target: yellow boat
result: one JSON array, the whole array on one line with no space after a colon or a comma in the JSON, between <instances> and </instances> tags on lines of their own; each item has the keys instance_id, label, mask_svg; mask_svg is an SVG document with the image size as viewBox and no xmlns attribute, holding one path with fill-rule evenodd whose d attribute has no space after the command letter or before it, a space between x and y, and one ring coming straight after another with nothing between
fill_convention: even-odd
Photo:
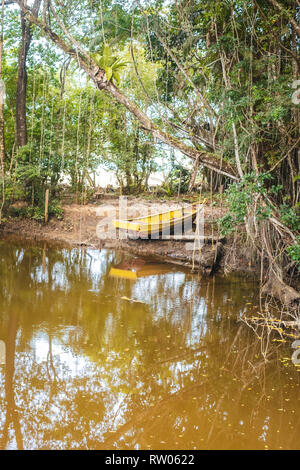
<instances>
[{"instance_id":1,"label":"yellow boat","mask_svg":"<svg viewBox=\"0 0 300 470\"><path fill-rule=\"evenodd\" d=\"M131 218L127 220L112 220L115 228L126 231L128 235L137 238L157 238L161 234L169 235L171 233L183 233L184 227L192 228L192 222L197 213L197 207L190 205L192 206L185 207L138 218Z\"/></svg>"}]
</instances>

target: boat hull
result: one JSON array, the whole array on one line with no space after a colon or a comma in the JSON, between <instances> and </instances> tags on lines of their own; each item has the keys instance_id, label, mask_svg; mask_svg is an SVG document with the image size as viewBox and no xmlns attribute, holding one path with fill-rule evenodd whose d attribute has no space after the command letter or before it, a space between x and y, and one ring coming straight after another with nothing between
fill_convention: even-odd
<instances>
[{"instance_id":1,"label":"boat hull","mask_svg":"<svg viewBox=\"0 0 300 470\"><path fill-rule=\"evenodd\" d=\"M162 213L151 215L150 216L126 220L114 220L113 223L116 228L127 233L128 238L139 239L137 238L146 239L151 239L166 238L171 234L175 234L179 235L183 233L186 228L191 229L193 221L196 216L197 211L195 207L189 209L183 208Z\"/></svg>"}]
</instances>

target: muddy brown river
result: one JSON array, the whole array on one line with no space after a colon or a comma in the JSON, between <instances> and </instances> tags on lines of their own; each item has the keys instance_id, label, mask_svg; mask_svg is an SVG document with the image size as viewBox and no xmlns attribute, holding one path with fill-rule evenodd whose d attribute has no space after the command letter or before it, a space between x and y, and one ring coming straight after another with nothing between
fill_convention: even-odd
<instances>
[{"instance_id":1,"label":"muddy brown river","mask_svg":"<svg viewBox=\"0 0 300 470\"><path fill-rule=\"evenodd\" d=\"M0 240L0 449L289 449L300 449L300 418L299 369L292 361L292 341L280 342L277 335L269 338L266 363L262 354L265 347L252 329L241 321L243 315L253 316L259 311L258 288L256 282L236 277L201 277L182 268L107 250L54 248L44 244L27 244Z\"/></svg>"}]
</instances>

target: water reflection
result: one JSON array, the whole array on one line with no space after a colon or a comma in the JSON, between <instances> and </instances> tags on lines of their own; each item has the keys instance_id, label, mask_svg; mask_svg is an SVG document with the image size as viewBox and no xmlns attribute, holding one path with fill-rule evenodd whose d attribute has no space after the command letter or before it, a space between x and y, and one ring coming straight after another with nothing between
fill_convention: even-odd
<instances>
[{"instance_id":1,"label":"water reflection","mask_svg":"<svg viewBox=\"0 0 300 470\"><path fill-rule=\"evenodd\" d=\"M135 258L128 260L124 261L115 266L111 267L109 274L110 276L119 278L135 280L140 277L144 277L153 275L158 274L166 273L173 270L172 269L171 265L154 262L140 258Z\"/></svg>"},{"instance_id":2,"label":"water reflection","mask_svg":"<svg viewBox=\"0 0 300 470\"><path fill-rule=\"evenodd\" d=\"M5 364L6 356L6 351L5 342L1 340L0 341L0 365L1 365Z\"/></svg>"},{"instance_id":3,"label":"water reflection","mask_svg":"<svg viewBox=\"0 0 300 470\"><path fill-rule=\"evenodd\" d=\"M293 365L281 359L291 354L278 343L270 344L268 362L266 366L260 353L260 341L239 320L242 311L255 311L256 287L253 283L234 278L217 278L201 279L185 270L166 265L160 273L149 270L148 274L134 280L109 275L112 268L129 270L136 264L145 270L149 264L118 253L88 249L52 249L46 246L25 246L0 242L0 338L6 343L5 364L0 365L0 408L1 448L60 449L121 449L266 448L298 448L299 422L299 375Z\"/></svg>"}]
</instances>

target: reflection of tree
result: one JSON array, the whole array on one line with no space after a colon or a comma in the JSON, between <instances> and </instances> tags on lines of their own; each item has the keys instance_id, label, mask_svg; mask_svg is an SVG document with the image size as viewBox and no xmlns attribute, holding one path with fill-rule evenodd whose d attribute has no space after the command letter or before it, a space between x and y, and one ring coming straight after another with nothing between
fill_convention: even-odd
<instances>
[{"instance_id":1,"label":"reflection of tree","mask_svg":"<svg viewBox=\"0 0 300 470\"><path fill-rule=\"evenodd\" d=\"M124 423L113 436L107 436L102 448L120 447L125 437L128 448L134 448L137 444L147 449L147 445L153 448L193 448L264 448L265 442L278 448L285 445L283 436L278 434L277 430L285 427L293 415L289 413L288 417L277 412L277 407L286 408L285 397L281 397L284 380L284 374L279 365L277 346L272 347L267 365L258 354L260 350L260 341L245 337L249 333L243 327L237 330L235 337L231 336L232 342L223 342L218 349L215 343L205 343L204 351L197 355L192 362L189 358L184 365L187 372L178 381L178 391L162 394L161 389L155 394L155 387L151 387L150 392L139 396L139 402L128 397L128 406L123 419ZM288 448L298 448L297 434L300 429L298 419L293 419L293 436L289 441ZM295 404L297 400L297 390L293 390L294 383L289 391L288 399ZM274 393L273 399L276 404L276 412L269 402L270 393ZM153 397L153 391L157 399L159 393L163 395L158 401ZM262 432L266 432L266 442L261 438ZM150 373L155 374L154 365ZM191 364L191 369L187 368L187 363ZM173 379L177 376L173 370ZM161 373L161 369L156 368L157 372ZM268 376L268 387L265 381Z\"/></svg>"},{"instance_id":2,"label":"reflection of tree","mask_svg":"<svg viewBox=\"0 0 300 470\"><path fill-rule=\"evenodd\" d=\"M122 260L122 255L90 250L43 250L38 247L25 249L14 246L0 246L0 298L3 315L0 320L0 337L8 329L10 347L5 380L6 402L0 397L0 422L10 423L17 404L20 423L13 421L18 448L22 446L21 429L25 448L194 448L236 448L265 447L261 434L266 433L266 442L275 447L279 445L277 429L290 430L290 421L294 429L287 441L290 448L296 448L299 425L291 411L297 400L297 379L287 388L285 370L279 360L278 345L271 345L267 364L262 360L259 342L245 326L235 321L245 309L245 299L251 303L255 297L255 287L249 291L249 283L233 278L229 281L219 278L199 279L187 272L174 270L169 273L139 279L135 282L108 277L110 266ZM9 446L8 424L4 426L2 448ZM287 409L287 403L291 408L290 414L280 416L277 408ZM41 356L39 344L46 354Z\"/></svg>"},{"instance_id":3,"label":"reflection of tree","mask_svg":"<svg viewBox=\"0 0 300 470\"><path fill-rule=\"evenodd\" d=\"M14 364L15 358L16 339L17 329L17 325L18 319L16 313L11 313L9 318L8 329L6 340L6 360L5 383L6 416L0 443L0 448L5 450L9 437L9 427L11 423L14 429L18 449L23 449L22 434L21 434L18 411L16 408L13 383L15 366Z\"/></svg>"}]
</instances>

